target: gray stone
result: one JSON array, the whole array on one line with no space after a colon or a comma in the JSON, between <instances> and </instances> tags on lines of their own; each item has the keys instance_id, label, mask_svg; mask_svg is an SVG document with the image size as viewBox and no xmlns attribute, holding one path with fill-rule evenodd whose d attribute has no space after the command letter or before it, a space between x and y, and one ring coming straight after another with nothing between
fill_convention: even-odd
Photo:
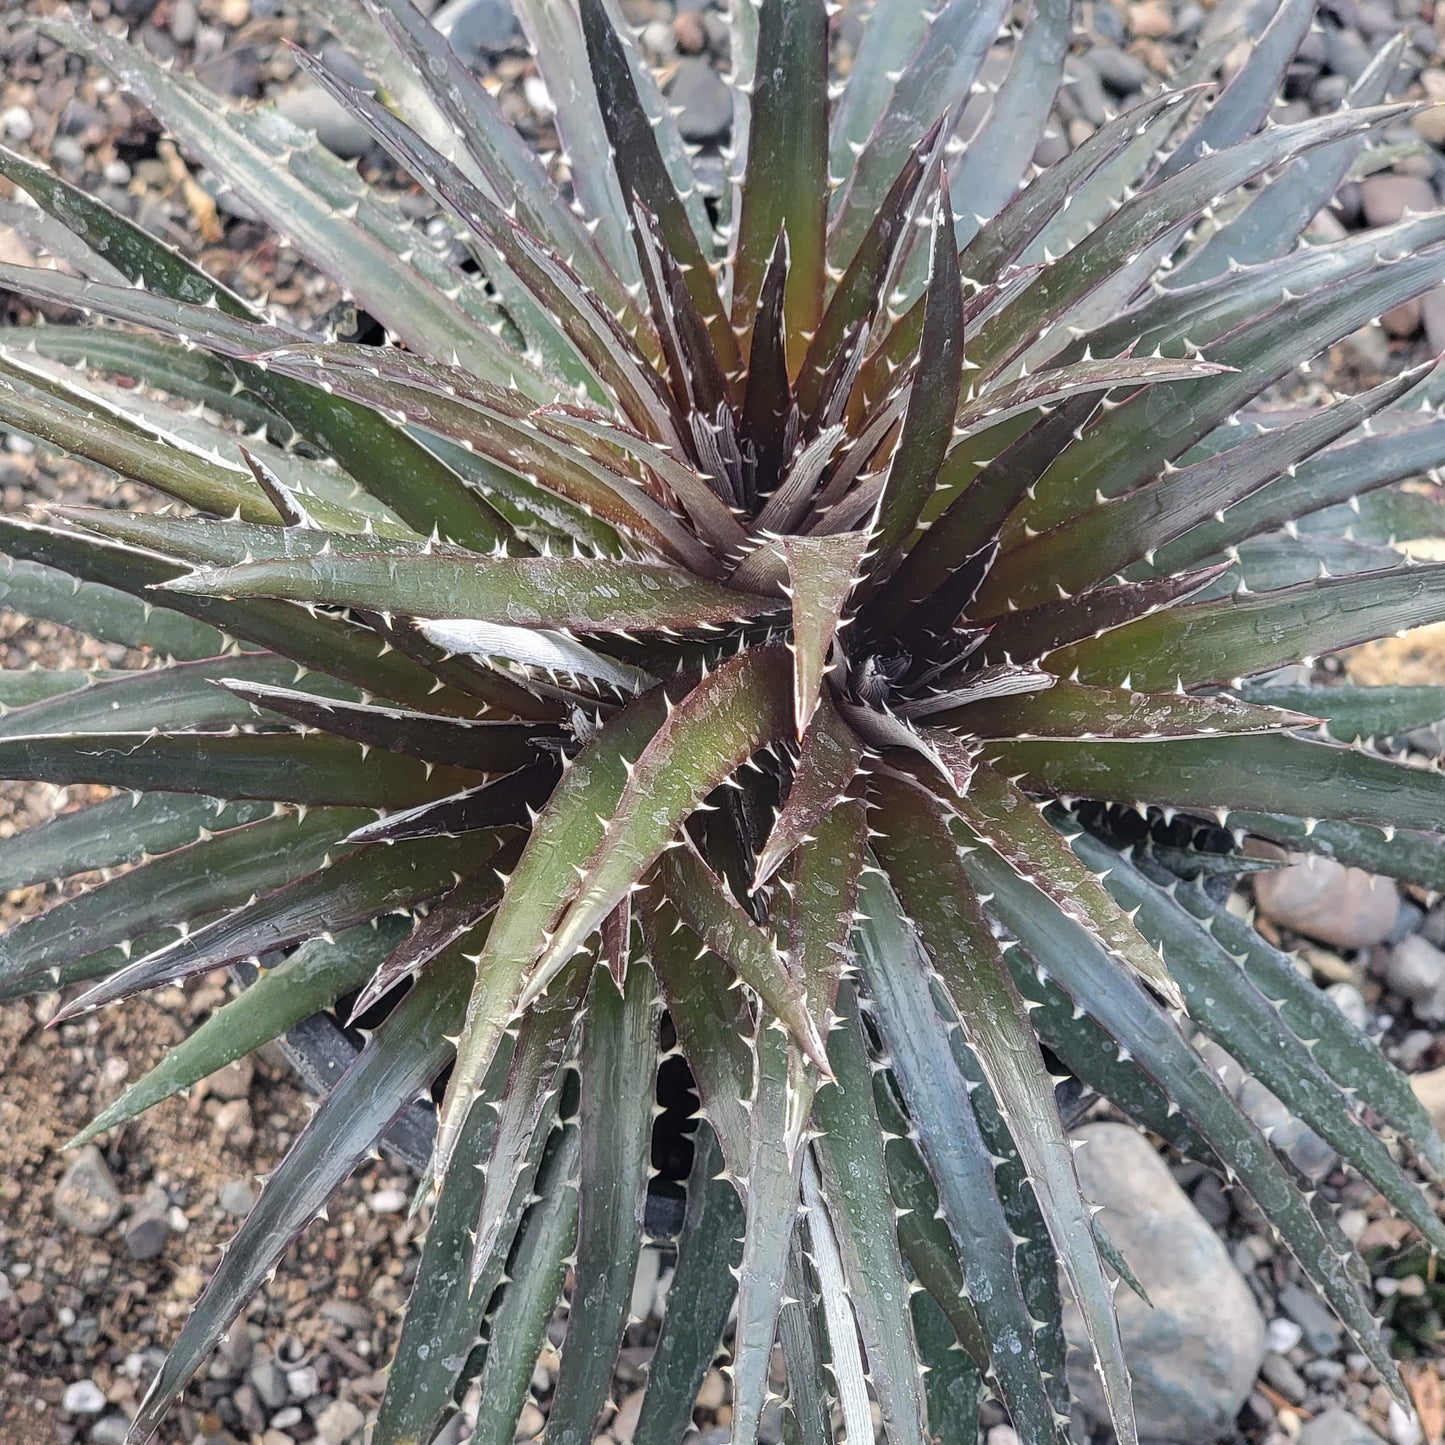
<instances>
[{"instance_id":1,"label":"gray stone","mask_svg":"<svg viewBox=\"0 0 1445 1445\"><path fill-rule=\"evenodd\" d=\"M86 1235L99 1235L114 1224L122 1211L122 1199L99 1148L90 1145L79 1151L58 1184L52 1199L55 1215L69 1228Z\"/></svg>"},{"instance_id":2,"label":"gray stone","mask_svg":"<svg viewBox=\"0 0 1445 1445\"><path fill-rule=\"evenodd\" d=\"M288 1397L285 1374L274 1362L264 1361L253 1366L248 1374L248 1380L262 1403L270 1410L278 1410L286 1404Z\"/></svg>"},{"instance_id":3,"label":"gray stone","mask_svg":"<svg viewBox=\"0 0 1445 1445\"><path fill-rule=\"evenodd\" d=\"M66 1387L61 1400L61 1407L65 1412L76 1415L98 1415L106 1410L108 1403L102 1389L92 1380L87 1379L72 1383Z\"/></svg>"},{"instance_id":4,"label":"gray stone","mask_svg":"<svg viewBox=\"0 0 1445 1445\"><path fill-rule=\"evenodd\" d=\"M1384 968L1385 980L1392 990L1412 1004L1415 1016L1424 1023L1445 1022L1445 953L1418 934L1405 938L1391 950Z\"/></svg>"},{"instance_id":5,"label":"gray stone","mask_svg":"<svg viewBox=\"0 0 1445 1445\"><path fill-rule=\"evenodd\" d=\"M505 52L518 42L520 34L515 14L509 0L450 0L436 11L432 18L434 25L449 37L454 48L466 59L471 61Z\"/></svg>"},{"instance_id":6,"label":"gray stone","mask_svg":"<svg viewBox=\"0 0 1445 1445\"><path fill-rule=\"evenodd\" d=\"M220 1206L228 1213L239 1216L247 1214L255 1203L255 1194L250 1184L244 1181L233 1181L222 1186L219 1195Z\"/></svg>"},{"instance_id":7,"label":"gray stone","mask_svg":"<svg viewBox=\"0 0 1445 1445\"><path fill-rule=\"evenodd\" d=\"M669 103L678 110L677 125L684 140L696 144L720 141L730 131L732 123L732 95L727 85L707 60L689 56L679 60L668 94Z\"/></svg>"},{"instance_id":8,"label":"gray stone","mask_svg":"<svg viewBox=\"0 0 1445 1445\"><path fill-rule=\"evenodd\" d=\"M1084 1144L1075 1157L1085 1198L1104 1206L1100 1220L1150 1296L1152 1309L1126 1288L1117 1291L1116 1302L1141 1435L1155 1441L1207 1441L1226 1435L1248 1396L1266 1352L1266 1326L1250 1292L1219 1239L1195 1211L1158 1154L1137 1130L1120 1124L1094 1123L1076 1132ZM1109 1416L1082 1338L1080 1321L1071 1307L1068 1321L1073 1345L1069 1380L1087 1412L1102 1425Z\"/></svg>"},{"instance_id":9,"label":"gray stone","mask_svg":"<svg viewBox=\"0 0 1445 1445\"><path fill-rule=\"evenodd\" d=\"M1365 217L1371 227L1389 226L1401 220L1406 212L1424 213L1436 210L1437 203L1434 189L1428 181L1416 176L1383 173L1369 177L1360 183Z\"/></svg>"},{"instance_id":10,"label":"gray stone","mask_svg":"<svg viewBox=\"0 0 1445 1445\"><path fill-rule=\"evenodd\" d=\"M1242 1110L1270 1140L1274 1147L1286 1155L1297 1168L1309 1178L1319 1179L1336 1166L1338 1156L1328 1144L1293 1115L1276 1096L1256 1080L1248 1078L1239 1090L1238 1101Z\"/></svg>"},{"instance_id":11,"label":"gray stone","mask_svg":"<svg viewBox=\"0 0 1445 1445\"><path fill-rule=\"evenodd\" d=\"M179 44L183 46L191 44L195 39L199 23L198 11L192 0L178 0L171 13L170 30L171 37Z\"/></svg>"},{"instance_id":12,"label":"gray stone","mask_svg":"<svg viewBox=\"0 0 1445 1445\"><path fill-rule=\"evenodd\" d=\"M135 1215L127 1223L123 1232L123 1240L128 1254L134 1260L143 1262L157 1258L164 1250L170 1231L166 1214L145 1212Z\"/></svg>"},{"instance_id":13,"label":"gray stone","mask_svg":"<svg viewBox=\"0 0 1445 1445\"><path fill-rule=\"evenodd\" d=\"M291 1399L299 1401L310 1400L320 1393L320 1382L317 1370L309 1365L292 1368L286 1372L287 1391Z\"/></svg>"},{"instance_id":14,"label":"gray stone","mask_svg":"<svg viewBox=\"0 0 1445 1445\"><path fill-rule=\"evenodd\" d=\"M29 111L24 106L15 105L0 113L0 129L10 141L23 144L33 137L35 130L35 122Z\"/></svg>"},{"instance_id":15,"label":"gray stone","mask_svg":"<svg viewBox=\"0 0 1445 1445\"><path fill-rule=\"evenodd\" d=\"M356 159L365 153L371 145L371 133L354 115L310 80L302 79L292 83L277 97L277 110L300 129L316 134L319 141L341 159Z\"/></svg>"},{"instance_id":16,"label":"gray stone","mask_svg":"<svg viewBox=\"0 0 1445 1445\"><path fill-rule=\"evenodd\" d=\"M162 1253L170 1231L169 1219L170 1201L164 1189L157 1185L148 1186L139 1202L133 1206L131 1213L122 1230L123 1241L131 1258L140 1261L152 1260Z\"/></svg>"},{"instance_id":17,"label":"gray stone","mask_svg":"<svg viewBox=\"0 0 1445 1445\"><path fill-rule=\"evenodd\" d=\"M1343 1409L1326 1410L1305 1423L1298 1434L1299 1445L1381 1445L1381 1437L1361 1421Z\"/></svg>"},{"instance_id":18,"label":"gray stone","mask_svg":"<svg viewBox=\"0 0 1445 1445\"><path fill-rule=\"evenodd\" d=\"M1265 917L1294 931L1342 948L1368 947L1388 940L1394 927L1400 897L1394 882L1322 857L1308 856L1278 870L1256 876L1255 898Z\"/></svg>"},{"instance_id":19,"label":"gray stone","mask_svg":"<svg viewBox=\"0 0 1445 1445\"><path fill-rule=\"evenodd\" d=\"M336 1400L326 1406L316 1418L317 1437L325 1445L348 1445L359 1439L365 1423L363 1412L349 1400Z\"/></svg>"},{"instance_id":20,"label":"gray stone","mask_svg":"<svg viewBox=\"0 0 1445 1445\"><path fill-rule=\"evenodd\" d=\"M1271 1352L1266 1357L1260 1372L1264 1381L1293 1403L1302 1404L1306 1398L1307 1388L1305 1381L1286 1357Z\"/></svg>"},{"instance_id":21,"label":"gray stone","mask_svg":"<svg viewBox=\"0 0 1445 1445\"><path fill-rule=\"evenodd\" d=\"M1325 34L1327 62L1333 74L1353 84L1369 65L1371 57L1370 48L1364 39L1356 30L1327 28Z\"/></svg>"},{"instance_id":22,"label":"gray stone","mask_svg":"<svg viewBox=\"0 0 1445 1445\"><path fill-rule=\"evenodd\" d=\"M1134 55L1106 46L1097 46L1087 53L1086 59L1106 88L1117 96L1126 97L1143 88L1151 80L1151 73L1147 66Z\"/></svg>"},{"instance_id":23,"label":"gray stone","mask_svg":"<svg viewBox=\"0 0 1445 1445\"><path fill-rule=\"evenodd\" d=\"M1335 1354L1343 1344L1343 1330L1329 1309L1311 1292L1298 1284L1292 1283L1284 1286L1279 1295L1279 1307L1303 1329L1306 1343L1317 1355L1326 1356Z\"/></svg>"},{"instance_id":24,"label":"gray stone","mask_svg":"<svg viewBox=\"0 0 1445 1445\"><path fill-rule=\"evenodd\" d=\"M129 1422L121 1415L108 1415L99 1420L92 1426L88 1437L91 1445L126 1445L129 1434Z\"/></svg>"}]
</instances>

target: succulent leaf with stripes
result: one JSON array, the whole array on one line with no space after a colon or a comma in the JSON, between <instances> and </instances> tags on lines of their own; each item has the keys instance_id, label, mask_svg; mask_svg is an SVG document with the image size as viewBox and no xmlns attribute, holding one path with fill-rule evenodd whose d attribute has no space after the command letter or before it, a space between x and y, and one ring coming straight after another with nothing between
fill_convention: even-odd
<instances>
[{"instance_id":1,"label":"succulent leaf with stripes","mask_svg":"<svg viewBox=\"0 0 1445 1445\"><path fill-rule=\"evenodd\" d=\"M479 1380L478 1439L511 1440L554 1308L570 1308L547 1438L583 1442L604 1424L650 1213L657 1087L681 1068L697 1099L672 1281L633 1439L676 1442L725 1336L738 1445L756 1440L780 1340L797 1439L872 1438L871 1402L889 1442L971 1438L987 1390L1032 1445L1066 1438L1063 1294L1077 1302L1120 1441L1138 1440L1112 1290L1129 1269L1080 1193L1052 1069L1243 1184L1391 1389L1401 1388L1335 1219L1223 1088L1198 1045L1224 1050L1381 1191L1433 1248L1445 1241L1428 1197L1379 1132L1407 1139L1426 1173L1445 1156L1406 1083L1280 952L1220 903L1252 837L1441 889L1445 782L1363 744L1445 715L1440 689L1280 686L1284 667L1445 616L1445 564L1413 562L1398 544L1440 529L1440 504L1397 485L1445 459L1445 430L1426 371L1297 411L1270 405L1270 388L1369 320L1445 281L1445 215L1424 215L1323 245L1295 240L1402 107L1385 99L1399 46L1388 46L1337 113L1285 126L1265 122L1312 4L1283 0L1244 66L1216 94L1207 57L1040 172L1031 165L1071 45L1068 3L1023 5L1000 83L969 107L1010 5L874 0L844 84L833 88L825 0L733 0L733 147L723 192L711 195L613 0L516 0L555 112L560 154L540 157L411 0L313 0L310 8L379 82L369 93L300 51L298 61L433 199L449 245L431 246L393 201L274 112L227 105L122 36L79 18L35 22L138 99L185 150L385 330L376 346L309 329L241 294L41 165L5 151L0 172L38 204L14 213L59 267L0 266L0 286L76 323L8 329L0 346L0 423L164 494L162 510L76 509L0 519L6 605L148 653L138 670L0 676L0 777L118 790L0 846L7 887L117 869L0 940L0 993L64 989L59 1020L227 965L255 980L93 1121L90 1140L328 1006L367 1023L364 1045L268 1180L140 1406L131 1437L143 1442L293 1240L419 1096L437 1126L419 1197L431 1220L373 1440L425 1442Z\"/></svg>"}]
</instances>

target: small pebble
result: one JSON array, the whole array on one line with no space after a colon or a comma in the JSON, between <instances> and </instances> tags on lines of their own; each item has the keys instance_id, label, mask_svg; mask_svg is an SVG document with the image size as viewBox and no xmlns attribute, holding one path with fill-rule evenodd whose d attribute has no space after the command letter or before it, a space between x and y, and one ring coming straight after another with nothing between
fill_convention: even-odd
<instances>
[{"instance_id":1,"label":"small pebble","mask_svg":"<svg viewBox=\"0 0 1445 1445\"><path fill-rule=\"evenodd\" d=\"M336 1400L326 1406L316 1418L317 1439L324 1445L348 1445L359 1438L365 1423L365 1417L360 1409L349 1400Z\"/></svg>"},{"instance_id":2,"label":"small pebble","mask_svg":"<svg viewBox=\"0 0 1445 1445\"><path fill-rule=\"evenodd\" d=\"M320 1380L315 1368L309 1365L299 1367L286 1372L286 1382L288 1393L293 1400L302 1401L314 1398L320 1391Z\"/></svg>"},{"instance_id":3,"label":"small pebble","mask_svg":"<svg viewBox=\"0 0 1445 1445\"><path fill-rule=\"evenodd\" d=\"M16 105L5 110L0 116L0 127L7 139L22 144L29 141L34 136L35 124L29 111L24 106Z\"/></svg>"},{"instance_id":4,"label":"small pebble","mask_svg":"<svg viewBox=\"0 0 1445 1445\"><path fill-rule=\"evenodd\" d=\"M78 1415L100 1414L106 1409L108 1403L103 1392L94 1381L88 1379L75 1382L66 1387L61 1400L62 1409L68 1413Z\"/></svg>"},{"instance_id":5,"label":"small pebble","mask_svg":"<svg viewBox=\"0 0 1445 1445\"><path fill-rule=\"evenodd\" d=\"M190 45L195 39L199 24L199 15L193 0L178 0L172 10L170 28L171 37L181 46Z\"/></svg>"},{"instance_id":6,"label":"small pebble","mask_svg":"<svg viewBox=\"0 0 1445 1445\"><path fill-rule=\"evenodd\" d=\"M99 1420L91 1427L89 1435L90 1445L126 1445L129 1433L129 1423L124 1417L117 1415L108 1415Z\"/></svg>"},{"instance_id":7,"label":"small pebble","mask_svg":"<svg viewBox=\"0 0 1445 1445\"><path fill-rule=\"evenodd\" d=\"M407 1207L408 1196L404 1191L394 1188L386 1188L373 1193L367 1200L368 1207L374 1214L383 1215L399 1213Z\"/></svg>"},{"instance_id":8,"label":"small pebble","mask_svg":"<svg viewBox=\"0 0 1445 1445\"><path fill-rule=\"evenodd\" d=\"M109 1228L121 1214L123 1202L102 1154L93 1144L79 1151L65 1172L52 1197L53 1208L58 1218L69 1228L86 1235L99 1235Z\"/></svg>"},{"instance_id":9,"label":"small pebble","mask_svg":"<svg viewBox=\"0 0 1445 1445\"><path fill-rule=\"evenodd\" d=\"M1280 1317L1269 1321L1267 1338L1270 1350L1279 1355L1286 1355L1299 1344L1303 1336L1303 1331L1300 1325L1292 1320Z\"/></svg>"},{"instance_id":10,"label":"small pebble","mask_svg":"<svg viewBox=\"0 0 1445 1445\"><path fill-rule=\"evenodd\" d=\"M251 1185L244 1181L233 1181L223 1186L219 1195L219 1201L222 1208L228 1213L238 1216L248 1214L255 1202L255 1193Z\"/></svg>"}]
</instances>

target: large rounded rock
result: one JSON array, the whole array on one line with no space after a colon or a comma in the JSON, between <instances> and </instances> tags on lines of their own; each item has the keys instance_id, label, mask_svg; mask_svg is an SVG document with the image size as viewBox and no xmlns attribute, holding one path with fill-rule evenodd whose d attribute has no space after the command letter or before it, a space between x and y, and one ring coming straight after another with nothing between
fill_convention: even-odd
<instances>
[{"instance_id":1,"label":"large rounded rock","mask_svg":"<svg viewBox=\"0 0 1445 1445\"><path fill-rule=\"evenodd\" d=\"M1399 909L1399 895L1394 882L1322 857L1309 856L1278 870L1257 875L1254 890L1260 911L1271 920L1294 931L1342 948L1368 947L1386 941L1393 933Z\"/></svg>"},{"instance_id":2,"label":"large rounded rock","mask_svg":"<svg viewBox=\"0 0 1445 1445\"><path fill-rule=\"evenodd\" d=\"M1153 1302L1148 1306L1124 1285L1115 1293L1141 1437L1152 1441L1201 1443L1233 1432L1235 1419L1252 1387L1267 1350L1266 1323L1220 1240L1195 1210L1159 1155L1137 1129L1114 1123L1095 1123L1077 1131L1084 1145L1075 1156L1085 1198L1105 1207L1099 1218ZM1076 1311L1066 1321L1070 1338L1070 1381L1078 1401L1099 1424L1108 1423L1107 1410Z\"/></svg>"}]
</instances>

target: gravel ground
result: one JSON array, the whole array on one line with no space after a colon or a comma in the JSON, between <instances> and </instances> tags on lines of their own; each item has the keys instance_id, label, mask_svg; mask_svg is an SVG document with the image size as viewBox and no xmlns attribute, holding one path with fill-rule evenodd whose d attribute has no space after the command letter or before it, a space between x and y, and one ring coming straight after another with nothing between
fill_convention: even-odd
<instances>
[{"instance_id":1,"label":"gravel ground","mask_svg":"<svg viewBox=\"0 0 1445 1445\"><path fill-rule=\"evenodd\" d=\"M216 976L47 1031L56 995L0 1009L0 1435L4 1445L119 1445L127 1417L263 1176L281 1156L304 1116L304 1095L279 1055L230 1070L75 1156L59 1146L226 995L227 980ZM376 1405L425 1217L406 1218L411 1179L379 1162L360 1172L293 1250L161 1431L164 1445L350 1445ZM1250 1206L1197 1166L1176 1166L1173 1176L1223 1241L1268 1324L1269 1353L1234 1435L1263 1445L1440 1444L1440 1348L1410 1334L1437 1286L1410 1262L1408 1235L1374 1193L1324 1162L1319 1183L1375 1270L1380 1308L1397 1327L1421 1421L1401 1413L1308 1294ZM22 24L0 39L0 138L45 159L204 261L221 279L308 318L324 313L338 297L249 218L214 202L212 178L189 170L139 109ZM1373 1031L1445 1119L1445 908L1428 898L1349 884L1308 897L1310 880L1294 876L1298 894L1260 897L1263 931L1300 953L1319 983ZM92 15L122 15L154 54L195 70L210 87L243 100L271 98L386 185L401 183L355 128L298 76L282 40L319 41L290 0L89 0ZM1109 112L1158 82L1194 44L1233 36L1226 73L1247 55L1245 0L1136 0L1123 4L1078 3L1079 38L1044 161L1087 136ZM1386 36L1409 31L1400 92L1445 101L1445 7L1426 0L1335 0L1291 71L1283 119L1335 104ZM730 120L718 73L727 42L719 17L705 0L628 0L627 9L710 174ZM1353 178L1314 229L1325 238L1439 205L1445 158L1445 106L1400 129L1386 170ZM1321 374L1351 390L1445 348L1445 291L1399 310L1336 348ZM523 129L545 147L547 102L503 0L482 0L455 33ZM10 438L0 456L5 510L44 500L133 501L122 487ZM1361 681L1445 682L1445 626L1357 651L1347 665ZM39 660L133 665L141 660L54 627L7 619L0 626L0 661L11 668ZM0 837L92 797L93 791L0 787ZM609 1440L630 1438L650 1336L645 1324L630 1334ZM725 1438L728 1414L722 1374L707 1379L698 1425ZM652 1313L665 1290L667 1261L654 1254L637 1285L636 1313ZM0 918L34 912L49 896L40 888L5 897ZM33 261L24 243L0 225L0 259ZM1013 1445L1002 1416L985 1414L990 1445ZM837 21L844 64L857 17L847 8ZM544 1357L534 1384L543 1405L552 1375ZM404 191L420 224L430 215L424 197ZM543 1415L531 1406L523 1434L539 1431ZM23 13L59 8L50 0L28 0ZM1439 739L1415 737L1414 748L1438 753Z\"/></svg>"}]
</instances>

